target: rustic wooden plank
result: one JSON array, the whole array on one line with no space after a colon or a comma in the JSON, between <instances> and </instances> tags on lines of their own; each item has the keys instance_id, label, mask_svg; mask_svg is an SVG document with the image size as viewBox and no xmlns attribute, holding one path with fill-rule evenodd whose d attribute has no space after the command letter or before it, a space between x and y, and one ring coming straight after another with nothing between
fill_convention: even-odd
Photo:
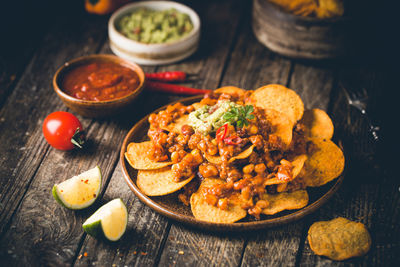
<instances>
[{"instance_id":1,"label":"rustic wooden plank","mask_svg":"<svg viewBox=\"0 0 400 267\"><path fill-rule=\"evenodd\" d=\"M169 233L160 262L160 266L168 265L173 266L237 266L240 264L245 237L245 233L209 233L177 224L173 224Z\"/></svg>"},{"instance_id":2,"label":"rustic wooden plank","mask_svg":"<svg viewBox=\"0 0 400 267\"><path fill-rule=\"evenodd\" d=\"M50 25L49 21L53 21L56 12L48 12L54 10L54 5L45 1L37 3L29 1L23 0L18 2L5 2L2 8L4 11L0 19L0 33L3 37L0 46L0 107L4 104L5 100L17 83L30 60L40 41L43 37ZM61 11L59 15L64 15Z\"/></svg>"},{"instance_id":3,"label":"rustic wooden plank","mask_svg":"<svg viewBox=\"0 0 400 267\"><path fill-rule=\"evenodd\" d=\"M379 119L378 123L381 128L380 134L381 140L377 147L375 156L372 162L378 162L378 168L372 164L375 175L372 181L380 185L377 208L373 216L370 230L373 234L373 246L366 260L366 265L385 266L400 266L400 227L398 227L400 219L400 183L398 177L398 137L396 120L398 115L394 111L398 104L398 98L392 97L393 89L398 85L398 69L384 65L379 72L375 71L377 77L374 82L369 86L374 89L370 95L371 100L370 102L371 114L377 114Z\"/></svg>"},{"instance_id":4,"label":"rustic wooden plank","mask_svg":"<svg viewBox=\"0 0 400 267\"><path fill-rule=\"evenodd\" d=\"M299 63L294 65L292 75L291 75L289 87L297 92L298 92L304 103L305 109L319 108L328 111L329 100L334 80L334 72L332 67L326 66L317 66L310 63L308 64L303 64Z\"/></svg>"},{"instance_id":5,"label":"rustic wooden plank","mask_svg":"<svg viewBox=\"0 0 400 267\"><path fill-rule=\"evenodd\" d=\"M264 85L272 83L278 83L286 85L291 67L290 61L276 54L271 52L258 42L254 36L251 29L249 18L246 16L237 39L237 43L227 63L226 71L220 86L236 86L248 90L254 90Z\"/></svg>"},{"instance_id":6,"label":"rustic wooden plank","mask_svg":"<svg viewBox=\"0 0 400 267\"><path fill-rule=\"evenodd\" d=\"M58 109L65 109L51 87L52 76L58 67L68 60L80 55L92 53L97 49L99 41L104 38L104 28L99 27L100 18L93 17L83 25L77 15L74 21L65 21L63 17L52 27L52 32L41 42L41 48L36 54L34 59L30 64L18 85L0 112L0 149L1 153L0 170L1 177L0 196L1 205L0 210L0 233L3 231L14 210L21 199L30 182L31 178L48 148L42 136L41 129L41 122L47 114Z\"/></svg>"},{"instance_id":7,"label":"rustic wooden plank","mask_svg":"<svg viewBox=\"0 0 400 267\"><path fill-rule=\"evenodd\" d=\"M340 216L364 223L369 229L373 240L371 250L366 256L341 262L336 262L324 257L316 256L311 250L306 240L301 258L300 265L309 266L354 266L383 266L396 266L395 262L399 263L397 255L399 244L398 238L399 230L393 228L393 222L399 219L399 212L393 212L399 203L398 193L395 185L384 171L390 169L382 166L378 160L371 161L371 156L375 157L376 145L371 140L371 135L366 129L365 121L361 120L359 112L348 107L341 92L337 91L336 96L333 100L332 111L341 121L335 124L336 128L344 128L339 129L345 145L347 169L345 180L341 188L333 198L308 221L307 231L313 221L329 220ZM341 75L340 79L349 79L358 81L355 85L371 87L377 86L374 75L367 71L347 71L347 77ZM382 84L376 88L381 88Z\"/></svg>"},{"instance_id":8,"label":"rustic wooden plank","mask_svg":"<svg viewBox=\"0 0 400 267\"><path fill-rule=\"evenodd\" d=\"M82 23L81 15L71 13L69 15L75 15L74 20L66 21L64 16L54 23L51 30L42 43L34 59L28 67L20 82L1 111L0 139L8 141L1 142L0 149L2 157L0 168L1 176L5 178L1 180L1 214L0 219L1 233L8 229L10 219L30 185L31 181L49 148L42 136L41 129L42 120L48 113L65 108L52 90L51 85L52 76L56 69L66 61L74 57L95 52L99 42L104 39L105 19L93 17ZM13 247L6 242L21 242L18 232L19 228L12 223L8 233L9 237L14 235L14 239L2 236L1 247ZM25 215L20 213L16 221L23 232L25 227L34 226L33 221L20 219L29 218L31 207L28 200L24 207L29 207ZM43 173L42 179L47 180L47 174L52 177L52 183L63 172L59 165L53 168L59 173ZM17 258L26 260L35 253L34 249L26 251L32 251L29 255L25 250L19 250L16 246L16 254L10 253L10 259L19 253L27 253L26 257ZM38 209L45 208L39 205L43 199L36 199L33 211L39 212L36 216L46 218ZM55 161L65 159L75 154L58 152L55 156ZM39 192L46 191L45 199L50 200L49 189L44 182ZM41 233L46 236L46 232L37 232L38 240L26 239L34 242L39 242ZM37 192L33 191L26 197L35 199ZM89 121L82 120L84 127L89 126ZM52 214L51 210L47 209L48 215ZM103 27L99 26L103 20Z\"/></svg>"},{"instance_id":9,"label":"rustic wooden plank","mask_svg":"<svg viewBox=\"0 0 400 267\"><path fill-rule=\"evenodd\" d=\"M242 266L294 266L296 261L296 257L301 237L304 222L300 221L294 223L249 234L247 237L248 241L244 251Z\"/></svg>"}]
</instances>

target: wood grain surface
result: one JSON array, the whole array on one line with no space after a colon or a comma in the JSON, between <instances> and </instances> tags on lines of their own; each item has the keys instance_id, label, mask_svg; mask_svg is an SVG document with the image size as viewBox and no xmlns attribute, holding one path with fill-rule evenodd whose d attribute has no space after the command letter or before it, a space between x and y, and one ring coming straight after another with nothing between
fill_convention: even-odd
<instances>
[{"instance_id":1,"label":"wood grain surface","mask_svg":"<svg viewBox=\"0 0 400 267\"><path fill-rule=\"evenodd\" d=\"M382 61L354 60L344 61L301 61L279 56L258 42L251 29L252 1L180 1L195 9L201 18L202 28L200 48L193 56L176 64L153 67L142 66L145 72L179 70L199 75L197 79L183 84L191 87L213 89L231 84L251 91L267 83L279 83L294 89L302 98L306 108L320 108L326 110L334 121L335 134L344 141L347 171L342 187L320 210L296 222L264 230L241 233L213 233L194 229L163 217L142 203L125 184L119 162L119 151L124 137L131 127L145 115L161 106L184 96L148 92L144 92L132 108L118 117L100 120L79 117L87 133L88 143L84 150L68 152L57 151L46 143L41 132L42 123L47 114L57 110L68 110L52 91L51 80L55 70L66 61L82 55L101 53L111 54L107 34L108 16L88 15L81 5L64 3L60 6L47 1L37 5L28 4L21 10L27 20L16 24L15 29L20 30L36 14L41 18L27 26L30 45L21 45L22 37L6 29L9 37L1 46L0 67L0 266L396 266L400 265L400 198L398 174L393 166L396 160L393 137L394 121L398 121L394 97L388 97L397 87L398 71ZM339 262L313 254L306 239L308 229L313 222L332 219L340 216L365 223L372 237L372 247L368 254L362 257ZM99 164L103 174L101 198L91 207L81 211L73 211L60 207L51 196L51 186ZM119 196L127 205L129 218L127 231L120 241L114 243L97 240L83 232L82 223L101 205ZM381 127L382 139L377 143L372 140L365 121L358 111L348 105L339 84L365 87L369 94L368 109ZM10 17L20 10L16 4L10 4Z\"/></svg>"}]
</instances>

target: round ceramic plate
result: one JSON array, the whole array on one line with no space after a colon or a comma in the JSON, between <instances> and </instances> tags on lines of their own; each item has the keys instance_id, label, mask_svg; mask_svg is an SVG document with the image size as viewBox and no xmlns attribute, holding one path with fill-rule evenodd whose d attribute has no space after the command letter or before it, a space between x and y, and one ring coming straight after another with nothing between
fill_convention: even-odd
<instances>
[{"instance_id":1,"label":"round ceramic plate","mask_svg":"<svg viewBox=\"0 0 400 267\"><path fill-rule=\"evenodd\" d=\"M142 193L136 184L137 171L131 167L125 158L124 154L130 142L139 142L147 140L147 132L149 125L147 115L135 125L127 134L123 142L120 153L120 162L122 167L124 178L131 189L141 201L157 212L169 218L195 227L213 231L234 231L255 230L285 224L299 219L315 211L323 205L339 188L344 178L343 174L336 179L321 187L313 188L307 188L309 196L309 204L304 208L297 210L284 211L271 216L262 215L261 220L257 220L247 217L235 223L212 223L196 219L192 214L190 208L182 204L178 199L177 192L166 196L154 197L149 197ZM197 96L178 100L184 104L188 105L200 100L201 96ZM156 112L166 108L166 105L155 111Z\"/></svg>"}]
</instances>

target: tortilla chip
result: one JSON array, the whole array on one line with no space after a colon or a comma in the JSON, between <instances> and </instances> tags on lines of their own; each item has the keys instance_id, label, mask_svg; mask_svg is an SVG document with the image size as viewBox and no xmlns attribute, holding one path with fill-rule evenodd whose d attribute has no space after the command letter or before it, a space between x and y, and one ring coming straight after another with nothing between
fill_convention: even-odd
<instances>
[{"instance_id":1,"label":"tortilla chip","mask_svg":"<svg viewBox=\"0 0 400 267\"><path fill-rule=\"evenodd\" d=\"M250 97L250 102L254 104L259 107L267 109L273 109L278 111L286 115L292 123L293 125L302 118L304 110L304 105L299 95L294 91L281 85L275 84L270 84L259 88L254 91Z\"/></svg>"},{"instance_id":2,"label":"tortilla chip","mask_svg":"<svg viewBox=\"0 0 400 267\"><path fill-rule=\"evenodd\" d=\"M330 221L322 221L313 223L309 229L307 238L311 249L312 249L315 254L326 256L333 260L344 260L353 257L363 256L368 252L371 246L371 237L365 225L361 223L351 221L341 217L339 217Z\"/></svg>"},{"instance_id":3,"label":"tortilla chip","mask_svg":"<svg viewBox=\"0 0 400 267\"><path fill-rule=\"evenodd\" d=\"M310 155L304 165L305 171L304 177L302 177L304 181L307 186L316 187L321 186L325 184L338 177L342 172L344 168L345 160L344 155L341 149L334 143L331 140L319 138L313 138L309 139L317 146L317 151L316 151Z\"/></svg>"},{"instance_id":4,"label":"tortilla chip","mask_svg":"<svg viewBox=\"0 0 400 267\"><path fill-rule=\"evenodd\" d=\"M125 152L125 158L134 169L143 170L150 170L159 169L167 166L173 163L169 161L161 162L157 162L153 160L149 157L147 152L152 149L152 145L151 141L147 141L140 143L130 143L127 148L127 152Z\"/></svg>"},{"instance_id":5,"label":"tortilla chip","mask_svg":"<svg viewBox=\"0 0 400 267\"><path fill-rule=\"evenodd\" d=\"M233 86L227 86L219 88L213 91L216 93L224 93L232 95L233 94L237 94L239 96L243 96L245 94L246 90Z\"/></svg>"},{"instance_id":6,"label":"tortilla chip","mask_svg":"<svg viewBox=\"0 0 400 267\"><path fill-rule=\"evenodd\" d=\"M300 173L303 168L304 164L306 161L308 157L307 155L303 154L298 156L297 156L291 161L290 161L293 167L292 172L293 179L294 178L296 178L299 173Z\"/></svg>"},{"instance_id":7,"label":"tortilla chip","mask_svg":"<svg viewBox=\"0 0 400 267\"><path fill-rule=\"evenodd\" d=\"M264 194L262 199L268 201L269 205L261 211L262 213L268 215L272 215L285 210L299 209L305 207L308 203L309 199L308 194L306 190L300 190L289 193L284 192L276 194Z\"/></svg>"},{"instance_id":8,"label":"tortilla chip","mask_svg":"<svg viewBox=\"0 0 400 267\"><path fill-rule=\"evenodd\" d=\"M316 10L316 14L318 18L328 18L340 16L343 16L344 12L344 8L343 1L337 0L319 0L319 5Z\"/></svg>"},{"instance_id":9,"label":"tortilla chip","mask_svg":"<svg viewBox=\"0 0 400 267\"><path fill-rule=\"evenodd\" d=\"M305 111L302 118L300 122L306 126L306 130L305 135L310 138L320 138L331 139L333 135L334 131L334 127L332 121L329 116L326 112L320 109L313 109Z\"/></svg>"},{"instance_id":10,"label":"tortilla chip","mask_svg":"<svg viewBox=\"0 0 400 267\"><path fill-rule=\"evenodd\" d=\"M186 180L179 182L175 182L173 178L173 174L170 167L165 167L165 168L154 170L140 170L138 171L136 184L142 192L148 196L160 196L169 194L177 191L182 188L193 179L194 175Z\"/></svg>"},{"instance_id":11,"label":"tortilla chip","mask_svg":"<svg viewBox=\"0 0 400 267\"><path fill-rule=\"evenodd\" d=\"M201 184L199 190L191 196L190 200L192 213L196 219L214 223L233 223L245 217L246 217L247 213L240 205L239 203L230 203L228 210L223 210L217 207L208 204L202 195L202 191L205 187L209 187L213 185L223 183L223 181L219 179L205 179Z\"/></svg>"},{"instance_id":12,"label":"tortilla chip","mask_svg":"<svg viewBox=\"0 0 400 267\"><path fill-rule=\"evenodd\" d=\"M293 125L289 118L284 114L276 110L272 109L264 109L264 113L265 117L270 124L271 124L273 130L272 130L271 134L278 136L286 147L287 148L290 144L292 140L292 133Z\"/></svg>"},{"instance_id":13,"label":"tortilla chip","mask_svg":"<svg viewBox=\"0 0 400 267\"><path fill-rule=\"evenodd\" d=\"M292 171L292 179L288 181L286 180L282 180L275 177L267 180L264 183L265 186L281 184L286 183L292 180L297 177L299 173L300 173L304 166L304 164L308 157L306 157L308 156L303 154L303 155L296 156L291 162L293 168Z\"/></svg>"},{"instance_id":14,"label":"tortilla chip","mask_svg":"<svg viewBox=\"0 0 400 267\"><path fill-rule=\"evenodd\" d=\"M187 114L185 115L184 115L175 120L171 123L166 126L161 127L161 129L171 132L173 132L179 134L181 133L182 126L188 124L189 124L189 118Z\"/></svg>"},{"instance_id":15,"label":"tortilla chip","mask_svg":"<svg viewBox=\"0 0 400 267\"><path fill-rule=\"evenodd\" d=\"M230 158L228 162L230 163L238 159L244 159L249 157L253 151L254 147L254 145L252 145L237 155ZM204 153L204 156L208 162L215 164L222 164L222 157L220 156L211 155L206 153Z\"/></svg>"}]
</instances>

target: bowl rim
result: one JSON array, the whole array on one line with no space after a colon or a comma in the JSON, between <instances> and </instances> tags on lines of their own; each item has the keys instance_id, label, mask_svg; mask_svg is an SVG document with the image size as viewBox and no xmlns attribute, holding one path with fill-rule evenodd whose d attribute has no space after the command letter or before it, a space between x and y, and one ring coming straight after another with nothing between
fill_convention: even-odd
<instances>
[{"instance_id":1,"label":"bowl rim","mask_svg":"<svg viewBox=\"0 0 400 267\"><path fill-rule=\"evenodd\" d=\"M106 104L113 104L123 102L132 98L134 98L144 89L145 83L145 74L143 70L139 65L135 63L114 55L108 54L94 54L92 55L87 55L78 57L68 61L58 68L53 77L53 88L56 93L64 100L80 105L91 105L100 106ZM79 65L84 62L96 61L97 60L110 61L123 66L127 67L136 72L139 78L140 82L139 86L129 94L118 98L107 100L96 101L79 99L70 95L63 91L59 83L60 77L64 74L70 69L74 67Z\"/></svg>"},{"instance_id":2,"label":"bowl rim","mask_svg":"<svg viewBox=\"0 0 400 267\"><path fill-rule=\"evenodd\" d=\"M278 16L287 18L288 19L293 21L297 21L305 23L314 23L327 24L331 23L344 22L349 20L351 18L347 15L340 16L328 18L320 18L304 16L297 15L287 12L281 7L275 4L268 1L268 0L266 1L262 1L263 4L276 11ZM255 0L253 1L258 1L260 4L260 0Z\"/></svg>"},{"instance_id":3,"label":"bowl rim","mask_svg":"<svg viewBox=\"0 0 400 267\"><path fill-rule=\"evenodd\" d=\"M112 32L125 41L130 42L135 45L139 46L152 48L159 49L182 43L194 37L199 33L201 25L201 21L199 15L191 8L181 3L176 2L172 1L140 1L125 5L116 10L111 16L108 22L108 28L109 32ZM124 35L117 30L115 26L115 22L123 16L140 7L151 7L155 5L169 6L169 7L159 9L162 10L169 8L175 8L180 11L189 15L193 25L192 31L187 35L173 42L167 43L162 43L148 44L136 41L129 38Z\"/></svg>"}]
</instances>

